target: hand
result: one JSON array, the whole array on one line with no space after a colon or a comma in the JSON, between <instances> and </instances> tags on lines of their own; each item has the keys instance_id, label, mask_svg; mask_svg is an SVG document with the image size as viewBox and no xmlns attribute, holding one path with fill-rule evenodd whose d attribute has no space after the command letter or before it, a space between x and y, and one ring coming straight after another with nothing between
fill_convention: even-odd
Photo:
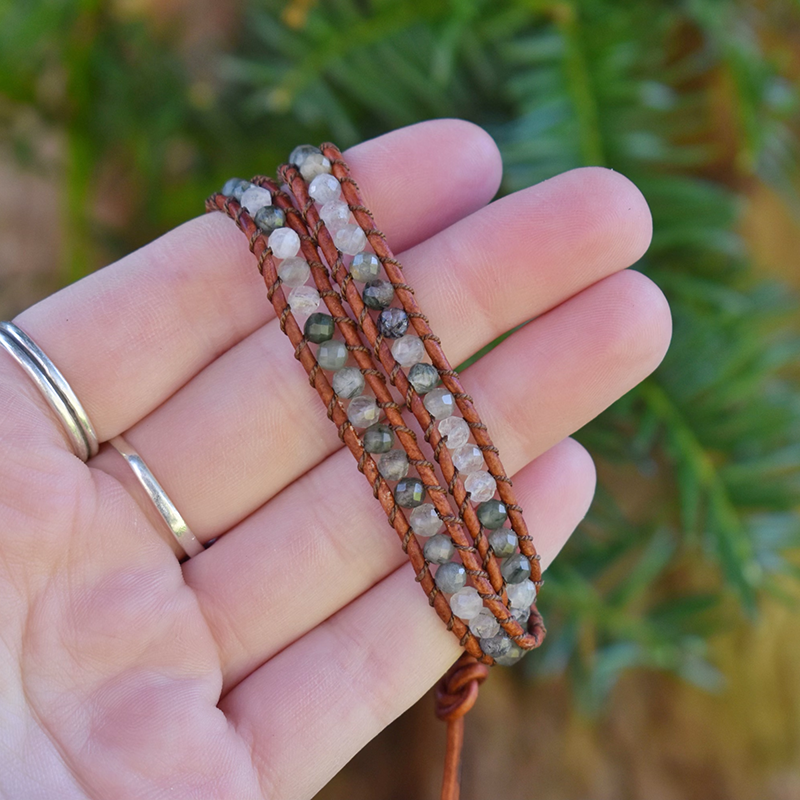
<instances>
[{"instance_id":1,"label":"hand","mask_svg":"<svg viewBox=\"0 0 800 800\"><path fill-rule=\"evenodd\" d=\"M311 797L364 744L429 689L457 657L460 649L421 593L392 529L281 333L245 238L223 214L196 218L140 250L29 308L16 319L64 373L104 441L124 431L202 542L220 537L210 549L180 565L175 545L121 457L107 445L86 465L71 455L63 431L31 381L5 353L0 351L0 609L0 797L12 799L293 800ZM652 226L645 201L629 180L596 167L574 171L488 205L502 177L500 159L491 138L469 123L443 119L406 128L355 147L345 157L454 365L512 327L536 318L467 371L465 381L502 455L545 565L551 561L589 507L595 482L592 460L570 435L656 368L671 335L668 306L654 283L627 268L647 250Z\"/></svg>"}]
</instances>

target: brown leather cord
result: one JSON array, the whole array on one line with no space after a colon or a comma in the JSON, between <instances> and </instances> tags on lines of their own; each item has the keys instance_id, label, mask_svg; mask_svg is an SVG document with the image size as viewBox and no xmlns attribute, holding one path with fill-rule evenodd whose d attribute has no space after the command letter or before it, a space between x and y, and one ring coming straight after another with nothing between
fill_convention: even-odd
<instances>
[{"instance_id":1,"label":"brown leather cord","mask_svg":"<svg viewBox=\"0 0 800 800\"><path fill-rule=\"evenodd\" d=\"M477 701L479 686L488 676L488 668L465 652L439 682L435 688L436 716L447 723L447 742L441 794L441 800L458 800L460 791L461 773L461 757L464 735L464 718Z\"/></svg>"},{"instance_id":2,"label":"brown leather cord","mask_svg":"<svg viewBox=\"0 0 800 800\"><path fill-rule=\"evenodd\" d=\"M319 366L288 306L272 254L267 245L267 237L258 229L250 215L232 198L215 193L206 202L206 211L221 211L233 219L248 238L250 248L257 259L258 267L264 278L268 296L273 305L282 330L290 340L295 349L295 356L307 372L311 384L316 389L328 411L328 415L337 427L341 439L356 459L359 470L364 474L397 534L415 570L416 578L429 598L430 602L448 629L454 633L467 651L477 659L491 661L481 650L477 640L462 621L454 615L446 598L436 587L421 548L412 533L403 511L395 502L392 489L380 474L372 456L364 450L361 440L322 370ZM261 186L268 179L259 177L253 180Z\"/></svg>"},{"instance_id":3,"label":"brown leather cord","mask_svg":"<svg viewBox=\"0 0 800 800\"><path fill-rule=\"evenodd\" d=\"M392 382L406 399L406 406L411 409L422 428L426 439L434 447L434 454L447 483L447 490L455 497L459 511L456 521L465 523L471 540L464 538L463 530L453 533L448 524L448 529L468 573L473 579L481 597L509 635L522 646L533 647L530 637L510 613L498 561L491 549L459 475L453 464L450 451L446 448L431 416L392 354L389 344L381 338L375 324L343 263L342 258L308 194L307 185L297 169L289 164L279 169L279 176L292 190L309 229L319 246L356 319L360 321L362 330ZM472 562L476 546L480 557L479 569L473 569ZM488 578L491 584L491 592L482 591L482 584ZM412 463L418 456L406 448ZM432 490L438 493L443 490L438 486Z\"/></svg>"},{"instance_id":4,"label":"brown leather cord","mask_svg":"<svg viewBox=\"0 0 800 800\"><path fill-rule=\"evenodd\" d=\"M415 467L475 587L508 636L524 649L536 648L544 638L546 628L534 603L526 630L512 617L500 568L446 445L425 405L392 355L391 346L381 335L310 196L307 183L293 165L283 165L278 172L290 195L275 182L259 175L252 182L269 190L275 206L284 211L287 226L296 232L319 293L395 435ZM206 200L206 209L225 212L247 236L282 329L295 347L295 357L301 362L339 432L339 436L357 460L358 469L365 475L399 538L430 603L466 651L436 686L436 715L448 723L447 746L441 800L458 800L465 714L472 708L493 659L481 651L480 642L454 612L436 585L418 541L372 455L367 453L343 406L313 354L288 305L267 239L235 199L217 194ZM321 150L330 161L346 202L383 266L399 300L445 386L451 392L484 457L518 539L520 551L530 560L532 581L541 586L541 564L498 453L474 407L415 300L413 289L404 280L402 270L365 205L340 151L333 144L323 144ZM386 381L387 376L419 423L444 477L444 486L440 484L433 463L425 457L414 432L405 424L400 403L396 402ZM453 497L457 508L455 514L448 495ZM352 316L345 311L344 302L351 308Z\"/></svg>"},{"instance_id":5,"label":"brown leather cord","mask_svg":"<svg viewBox=\"0 0 800 800\"><path fill-rule=\"evenodd\" d=\"M497 490L508 511L512 527L518 538L520 550L528 559L531 566L531 578L539 587L542 583L540 559L514 496L510 481L503 468L497 451L475 409L471 397L464 391L457 374L450 365L441 347L440 340L433 334L427 318L420 310L411 287L405 282L401 266L386 243L385 236L375 225L371 212L364 204L359 190L339 149L334 144L323 144L320 149L332 164L332 173L340 182L343 194L356 220L366 235L374 251L380 260L413 327L424 343L425 347L445 386L453 395L483 454L490 473L497 481ZM542 625L528 626L528 633L524 632L514 619L503 613L503 605L487 598L485 602L507 633L522 649L533 649L541 644L545 631ZM465 519L476 546L488 568L492 558L487 541L471 508ZM453 487L458 502L462 499L463 484L456 475ZM440 451L446 450L435 440L434 445ZM541 621L541 616L532 613L532 618ZM449 458L443 464L443 471L447 469ZM323 239L331 237L319 231ZM286 172L283 179L292 177ZM451 481L451 473L445 477Z\"/></svg>"},{"instance_id":6,"label":"brown leather cord","mask_svg":"<svg viewBox=\"0 0 800 800\"><path fill-rule=\"evenodd\" d=\"M322 153L330 160L332 173L340 182L343 194L356 220L366 235L396 291L397 297L409 317L412 326L423 341L433 364L439 372L443 384L451 392L479 447L482 451L490 473L496 480L498 493L508 512L510 523L518 538L520 550L529 560L531 567L531 579L541 586L541 569L540 560L513 492L512 485L500 461L497 449L493 443L473 404L472 398L465 392L456 372L452 368L441 347L440 340L433 333L427 319L421 312L412 291L404 281L401 266L390 249L382 232L376 227L371 212L364 204L357 184L352 177L340 150L334 144L326 143L321 146ZM518 641L519 646L528 649L538 646L539 641Z\"/></svg>"},{"instance_id":7,"label":"brown leather cord","mask_svg":"<svg viewBox=\"0 0 800 800\"><path fill-rule=\"evenodd\" d=\"M274 205L284 211L287 225L300 235L303 255L311 268L316 285L345 340L346 345L376 396L379 406L384 409L388 422L410 459L415 465L433 503L447 527L448 533L459 550L465 567L472 576L480 593L496 603L521 633L520 625L513 619L503 600L496 595L476 553L469 535L462 526L460 516L455 515L447 499L447 490L440 485L432 464L420 450L415 433L406 426L398 404L394 402L382 372L377 371L371 353L376 350L386 358L387 353L395 365L387 344L383 342L383 349L375 347L377 331L371 317L364 315L363 329L373 349L366 347L362 344L357 323L347 315L342 305L342 296L331 288L327 267L320 261L316 246L316 237L310 236L300 211L294 207L289 197L271 180L262 179L257 182L273 194ZM416 407L424 411L429 425L432 421L417 395ZM335 248L324 255L329 262L336 252ZM409 530L407 539L416 538L413 531ZM361 299L351 281L350 288ZM466 635L475 638L469 630Z\"/></svg>"},{"instance_id":8,"label":"brown leather cord","mask_svg":"<svg viewBox=\"0 0 800 800\"><path fill-rule=\"evenodd\" d=\"M483 561L484 574L480 576L467 569L472 578L489 577L495 591L494 598L479 592L509 635L524 646L522 629L510 613L497 560L490 548L450 454L424 405L395 360L387 343L382 340L370 315L344 264L343 259L308 193L308 185L294 165L283 165L278 172L279 179L288 185L294 196L307 228L330 266L330 271L340 288L373 351L382 364L390 380L399 390L422 427L426 439L431 445L451 493L457 501L460 520L464 521ZM479 684L488 677L488 668L466 652L436 686L436 715L447 722L447 745L443 774L441 800L458 800L460 792L461 758L464 736L464 717L477 700ZM539 610L532 610L531 617L533 636L528 637L539 643L545 631ZM395 291L402 289L413 294L413 289L405 283L391 280ZM456 537L448 530L461 553L462 562L466 563L465 555ZM432 357L441 375L443 370ZM496 600L500 601L501 613L498 612Z\"/></svg>"}]
</instances>

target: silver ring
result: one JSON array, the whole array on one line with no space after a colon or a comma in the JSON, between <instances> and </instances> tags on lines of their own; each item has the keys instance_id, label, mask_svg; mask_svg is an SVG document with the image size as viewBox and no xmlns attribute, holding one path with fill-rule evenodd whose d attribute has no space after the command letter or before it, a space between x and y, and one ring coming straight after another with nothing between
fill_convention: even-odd
<instances>
[{"instance_id":1,"label":"silver ring","mask_svg":"<svg viewBox=\"0 0 800 800\"><path fill-rule=\"evenodd\" d=\"M160 515L164 520L176 540L187 556L192 557L205 550L203 545L192 532L174 505L137 451L126 442L122 436L117 436L108 442L123 456L152 501Z\"/></svg>"},{"instance_id":2,"label":"silver ring","mask_svg":"<svg viewBox=\"0 0 800 800\"><path fill-rule=\"evenodd\" d=\"M0 343L6 350L25 370L40 390L45 399L61 421L68 435L74 452L84 462L97 453L99 448L97 436L89 418L74 392L55 365L26 333L10 321L2 321L0 325Z\"/></svg>"}]
</instances>

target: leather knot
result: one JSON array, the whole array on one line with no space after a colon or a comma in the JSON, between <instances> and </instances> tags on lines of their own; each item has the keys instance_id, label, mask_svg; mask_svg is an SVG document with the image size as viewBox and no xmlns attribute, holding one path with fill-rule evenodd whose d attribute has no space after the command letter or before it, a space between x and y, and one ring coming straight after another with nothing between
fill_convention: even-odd
<instances>
[{"instance_id":1,"label":"leather knot","mask_svg":"<svg viewBox=\"0 0 800 800\"><path fill-rule=\"evenodd\" d=\"M539 647L542 643L547 633L543 618L536 605L534 604L531 609L531 615L528 622L528 631L535 641L534 647Z\"/></svg>"},{"instance_id":2,"label":"leather knot","mask_svg":"<svg viewBox=\"0 0 800 800\"><path fill-rule=\"evenodd\" d=\"M488 678L489 668L486 664L479 662L471 655L465 652L436 685L435 692L436 707L435 712L439 719L450 722L463 717L474 705L477 699L480 684Z\"/></svg>"}]
</instances>

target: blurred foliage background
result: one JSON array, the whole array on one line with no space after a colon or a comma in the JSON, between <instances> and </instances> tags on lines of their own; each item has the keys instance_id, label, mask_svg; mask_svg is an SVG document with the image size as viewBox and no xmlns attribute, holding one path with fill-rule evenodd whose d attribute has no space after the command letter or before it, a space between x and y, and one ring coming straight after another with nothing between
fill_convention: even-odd
<instances>
[{"instance_id":1,"label":"blurred foliage background","mask_svg":"<svg viewBox=\"0 0 800 800\"><path fill-rule=\"evenodd\" d=\"M468 732L465 799L494 797L543 799L800 798L800 625L797 621L800 523L800 407L798 122L800 118L800 4L793 0L684 0L546 2L542 0L237 0L0 0L0 309L6 317L65 282L74 280L201 211L203 198L231 175L273 171L296 142L332 139L342 147L420 119L457 115L482 125L497 139L505 162L504 194L574 167L593 163L622 171L641 187L654 213L654 245L639 265L669 296L675 319L674 345L660 370L578 434L599 463L600 485L591 515L548 574L542 605L551 631L542 651L488 682ZM404 716L351 764L319 797L434 797L443 737L425 704ZM396 757L401 749L413 756L410 770Z\"/></svg>"}]
</instances>

